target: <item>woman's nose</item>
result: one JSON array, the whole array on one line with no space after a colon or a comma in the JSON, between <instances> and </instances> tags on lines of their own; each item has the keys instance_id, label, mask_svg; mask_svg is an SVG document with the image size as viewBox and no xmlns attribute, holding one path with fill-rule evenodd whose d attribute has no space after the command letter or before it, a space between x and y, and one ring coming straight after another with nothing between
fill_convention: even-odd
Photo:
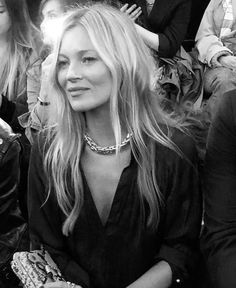
<instances>
[{"instance_id":1,"label":"woman's nose","mask_svg":"<svg viewBox=\"0 0 236 288\"><path fill-rule=\"evenodd\" d=\"M78 63L76 64L70 64L70 65L67 72L67 80L70 81L75 81L79 80L83 78L82 75L82 73L80 65Z\"/></svg>"}]
</instances>

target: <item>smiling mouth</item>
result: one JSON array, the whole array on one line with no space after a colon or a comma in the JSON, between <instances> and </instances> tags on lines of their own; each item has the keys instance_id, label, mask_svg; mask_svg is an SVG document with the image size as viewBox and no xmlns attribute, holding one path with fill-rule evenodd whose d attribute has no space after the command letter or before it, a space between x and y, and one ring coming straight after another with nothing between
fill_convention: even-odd
<instances>
[{"instance_id":1,"label":"smiling mouth","mask_svg":"<svg viewBox=\"0 0 236 288\"><path fill-rule=\"evenodd\" d=\"M67 90L73 98L74 95L75 96L77 96L89 90L89 88L71 88Z\"/></svg>"}]
</instances>

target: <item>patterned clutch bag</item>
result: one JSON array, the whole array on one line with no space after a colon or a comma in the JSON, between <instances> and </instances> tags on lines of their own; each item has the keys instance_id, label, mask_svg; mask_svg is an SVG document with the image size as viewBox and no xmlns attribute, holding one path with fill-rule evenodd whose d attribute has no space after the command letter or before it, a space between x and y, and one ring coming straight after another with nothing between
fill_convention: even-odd
<instances>
[{"instance_id":1,"label":"patterned clutch bag","mask_svg":"<svg viewBox=\"0 0 236 288\"><path fill-rule=\"evenodd\" d=\"M37 288L41 285L46 283L48 278L53 281L65 281L63 278L59 269L46 250L35 250L30 252L18 252L14 253L12 262L11 263L11 267L14 272L18 277L22 283L24 288Z\"/></svg>"}]
</instances>

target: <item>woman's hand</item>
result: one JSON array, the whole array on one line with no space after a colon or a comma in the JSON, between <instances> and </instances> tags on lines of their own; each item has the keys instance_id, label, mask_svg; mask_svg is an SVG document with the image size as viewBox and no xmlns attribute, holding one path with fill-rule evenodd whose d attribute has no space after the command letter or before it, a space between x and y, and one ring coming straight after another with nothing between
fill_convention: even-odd
<instances>
[{"instance_id":1,"label":"woman's hand","mask_svg":"<svg viewBox=\"0 0 236 288\"><path fill-rule=\"evenodd\" d=\"M13 134L12 128L7 124L9 123L7 123L2 119L0 117L0 135L7 137L8 136L12 134Z\"/></svg>"},{"instance_id":2,"label":"woman's hand","mask_svg":"<svg viewBox=\"0 0 236 288\"><path fill-rule=\"evenodd\" d=\"M228 56L221 56L219 60L218 60L220 64L224 67L231 69L236 69L236 57L231 55L226 55Z\"/></svg>"},{"instance_id":3,"label":"woman's hand","mask_svg":"<svg viewBox=\"0 0 236 288\"><path fill-rule=\"evenodd\" d=\"M134 4L128 8L128 4L125 4L125 5L121 7L120 11L126 14L127 14L127 15L131 20L135 22L139 16L140 16L142 12L141 7L138 7L138 9L136 4Z\"/></svg>"},{"instance_id":4,"label":"woman's hand","mask_svg":"<svg viewBox=\"0 0 236 288\"><path fill-rule=\"evenodd\" d=\"M53 282L47 283L39 287L40 288L83 288L79 285L77 285L73 283L61 281L56 281L58 282Z\"/></svg>"}]
</instances>

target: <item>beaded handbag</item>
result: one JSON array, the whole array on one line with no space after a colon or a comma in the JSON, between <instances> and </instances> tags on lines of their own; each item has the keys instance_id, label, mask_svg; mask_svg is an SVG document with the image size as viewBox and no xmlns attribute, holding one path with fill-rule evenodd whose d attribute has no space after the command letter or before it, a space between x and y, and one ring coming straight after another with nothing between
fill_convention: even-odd
<instances>
[{"instance_id":1,"label":"beaded handbag","mask_svg":"<svg viewBox=\"0 0 236 288\"><path fill-rule=\"evenodd\" d=\"M14 253L12 262L11 263L11 267L14 272L18 277L22 283L24 288L36 288L43 284L47 283L48 277L52 281L65 281L63 278L59 269L46 250L35 250L30 252L18 252Z\"/></svg>"}]
</instances>

